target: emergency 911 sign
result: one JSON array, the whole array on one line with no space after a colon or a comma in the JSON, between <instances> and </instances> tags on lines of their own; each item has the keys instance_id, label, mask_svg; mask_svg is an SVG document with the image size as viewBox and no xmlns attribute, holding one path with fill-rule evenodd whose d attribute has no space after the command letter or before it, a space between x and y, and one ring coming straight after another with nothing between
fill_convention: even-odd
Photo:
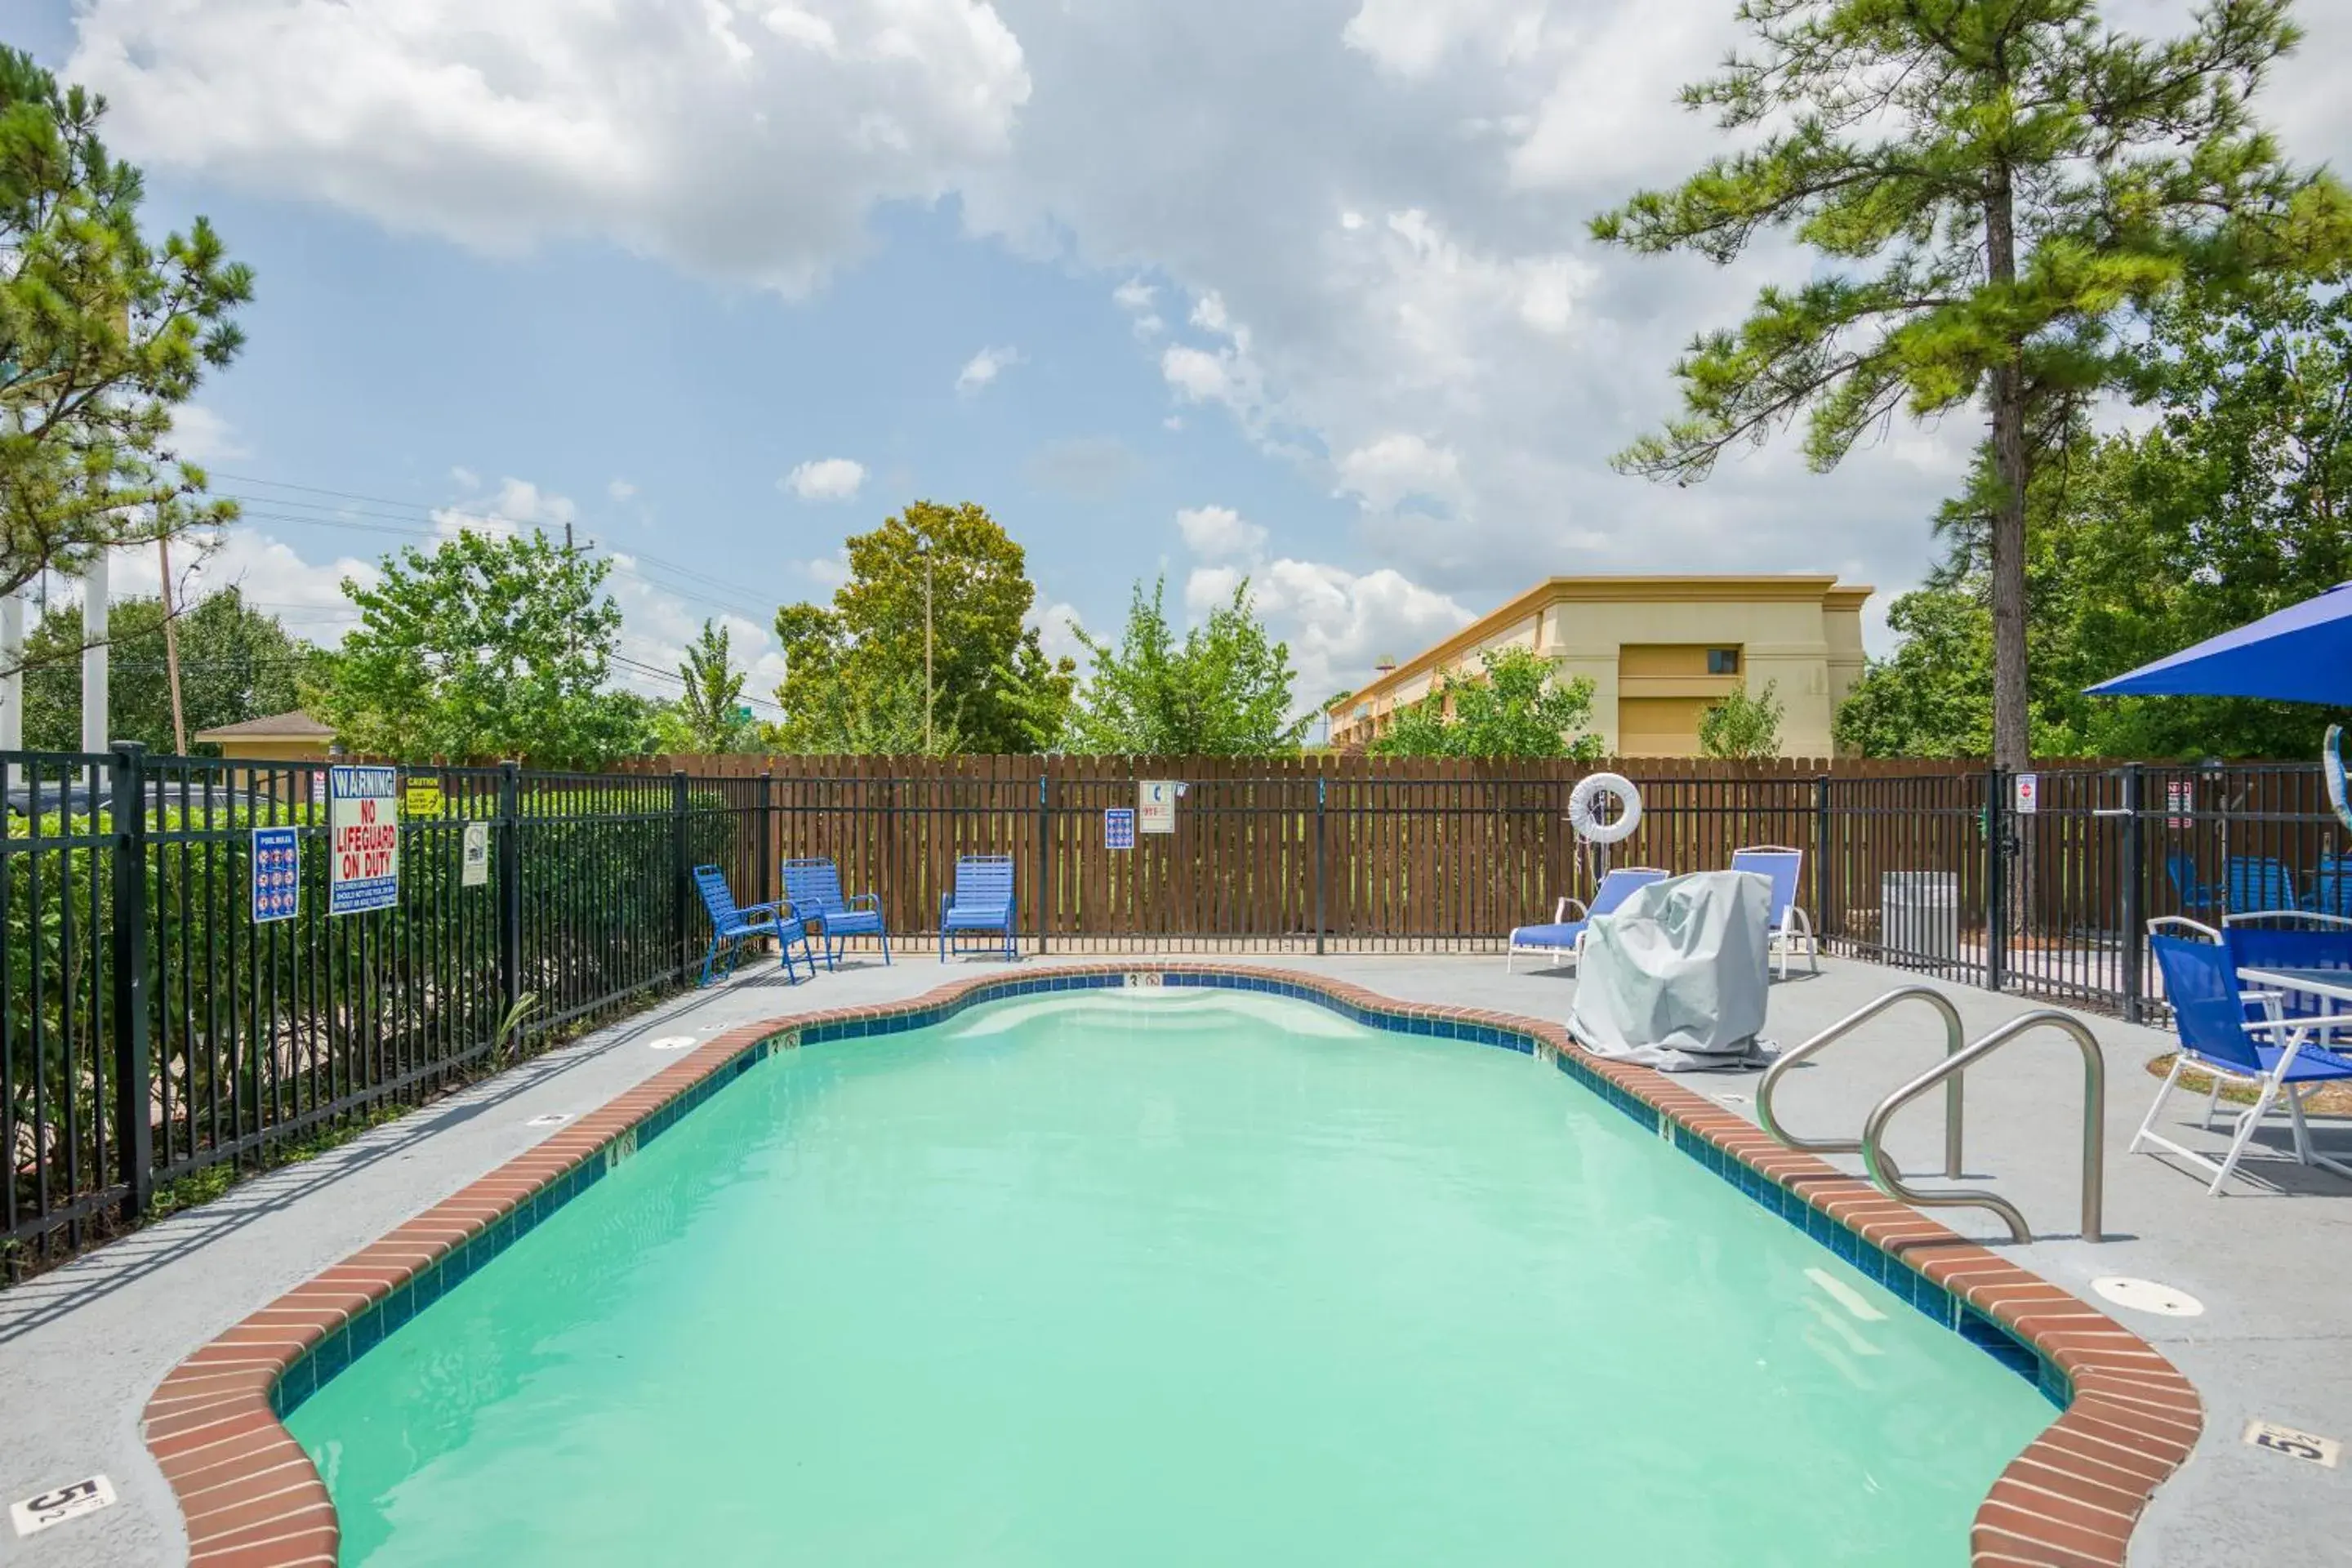
<instances>
[{"instance_id":1,"label":"emergency 911 sign","mask_svg":"<svg viewBox=\"0 0 2352 1568\"><path fill-rule=\"evenodd\" d=\"M388 766L335 765L329 770L330 881L330 914L337 916L394 907L398 901L399 807L395 769Z\"/></svg>"}]
</instances>

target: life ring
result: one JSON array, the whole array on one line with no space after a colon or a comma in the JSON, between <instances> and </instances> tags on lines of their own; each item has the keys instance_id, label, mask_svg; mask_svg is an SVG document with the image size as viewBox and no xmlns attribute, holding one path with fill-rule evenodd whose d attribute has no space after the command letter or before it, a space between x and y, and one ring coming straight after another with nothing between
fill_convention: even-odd
<instances>
[{"instance_id":1,"label":"life ring","mask_svg":"<svg viewBox=\"0 0 2352 1568\"><path fill-rule=\"evenodd\" d=\"M1633 784L1621 775L1601 772L1589 775L1580 782L1570 796L1567 812L1570 824L1578 836L1588 842L1601 845L1614 844L1630 837L1639 826L1642 815L1641 795ZM1617 816L1605 823L1596 817L1595 807L1603 794L1617 803Z\"/></svg>"},{"instance_id":2,"label":"life ring","mask_svg":"<svg viewBox=\"0 0 2352 1568\"><path fill-rule=\"evenodd\" d=\"M2347 805L2347 776L2345 764L2341 755L2341 728L2331 724L2326 732L2321 759L2329 801L2335 812L2348 831L2352 831L2352 805Z\"/></svg>"}]
</instances>

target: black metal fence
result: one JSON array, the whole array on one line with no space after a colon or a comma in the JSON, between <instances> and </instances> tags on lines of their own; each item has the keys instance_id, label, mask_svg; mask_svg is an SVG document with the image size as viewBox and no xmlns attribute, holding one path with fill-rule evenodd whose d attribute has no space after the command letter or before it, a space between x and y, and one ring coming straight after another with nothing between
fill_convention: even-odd
<instances>
[{"instance_id":1,"label":"black metal fence","mask_svg":"<svg viewBox=\"0 0 2352 1568\"><path fill-rule=\"evenodd\" d=\"M0 753L9 801L0 838L0 1261L74 1245L148 1207L156 1187L226 1161L253 1162L337 1119L413 1099L687 979L709 938L689 868L716 862L744 903L775 897L786 857L834 858L850 891L877 890L895 933L929 933L960 854L1013 855L1024 945L1031 951L1498 952L1510 927L1549 918L1554 898L1589 891L1594 864L1564 819L1580 771L1563 764L1228 759L719 759L691 771L571 775L505 768L404 768L398 901L376 912L331 916L323 764L149 757L130 745L105 755ZM2027 776L1932 764L1732 765L1617 763L1643 789L1644 820L1612 858L1680 872L1727 866L1738 847L1779 843L1806 852L1801 900L1830 952L2161 1022L2166 1009L2144 937L2149 919L2292 909L2352 919L2352 846L2313 766L2063 765ZM294 833L299 906L290 920L253 919L255 829ZM1140 779L1182 781L1174 829L1112 848L1106 814L1134 808Z\"/></svg>"},{"instance_id":2,"label":"black metal fence","mask_svg":"<svg viewBox=\"0 0 2352 1568\"><path fill-rule=\"evenodd\" d=\"M69 1247L147 1207L156 1187L226 1161L254 1162L338 1119L444 1089L496 1053L522 1055L546 1037L679 983L706 944L709 926L687 873L695 863L719 863L738 888L771 883L759 780L540 773L512 768L403 768L398 901L375 912L330 916L325 768L314 763L150 757L125 745L106 755L0 753L8 799L0 842L0 1279L44 1248ZM286 829L294 837L299 890L291 918L257 921L251 904L256 829Z\"/></svg>"}]
</instances>

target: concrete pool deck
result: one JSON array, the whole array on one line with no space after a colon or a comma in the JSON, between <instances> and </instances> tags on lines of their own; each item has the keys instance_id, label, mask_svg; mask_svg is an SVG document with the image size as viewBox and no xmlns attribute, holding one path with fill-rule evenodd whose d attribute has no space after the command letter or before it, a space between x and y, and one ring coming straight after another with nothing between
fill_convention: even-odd
<instances>
[{"instance_id":1,"label":"concrete pool deck","mask_svg":"<svg viewBox=\"0 0 2352 1568\"><path fill-rule=\"evenodd\" d=\"M169 1564L186 1559L177 1507L139 1436L142 1404L179 1359L264 1304L560 1130L531 1120L597 1108L677 1059L652 1042L683 1036L704 1041L738 1025L814 1009L895 1002L994 965L915 958L887 968L866 963L793 988L762 965L725 987L673 1000L303 1164L267 1175L0 1297L0 1497L11 1501L100 1472L118 1489L118 1506L0 1546L0 1561L35 1564ZM2021 1205L2039 1239L2001 1254L2095 1304L2168 1355L2205 1397L2206 1427L2190 1463L2160 1491L2133 1541L2134 1563L2317 1563L2352 1560L2352 1474L2247 1446L2241 1434L2254 1416L2334 1437L2352 1436L2352 1184L2275 1157L2250 1161L2250 1173L2283 1187L2207 1199L2203 1178L2154 1157L2122 1152L2158 1084L2140 1066L2170 1044L2163 1034L2091 1019L2109 1058L2106 1230L2120 1239L2093 1247L2074 1239L2081 1068L2073 1050L2055 1037L2023 1042L1971 1074L1968 1168ZM1301 970L1398 998L1559 1019L1574 984L1560 973L1504 974L1499 959L1404 955L1310 959L1233 953L1234 963ZM1779 1110L1799 1131L1851 1133L1875 1098L1936 1059L1943 1044L1915 1013L1895 1012L1790 1077ZM1774 986L1770 1032L1790 1044L1914 975L1831 960L1819 976ZM2108 1273L2143 1276L2189 1292L2207 1307L2198 1318L2161 1318L2097 1300L2089 1281ZM1931 1099L1897 1123L1894 1152L1918 1172L1938 1163L1940 1122ZM1972 1037L2033 1006L2030 1001L1948 986ZM1681 1083L1751 1119L1756 1074L1686 1076ZM1935 1217L1979 1240L2001 1234L1988 1214L1943 1208ZM2183 1142L2215 1148L2192 1125L2201 1100L2179 1096L2171 1119ZM2317 1125L2315 1135L2338 1151L2352 1145L2352 1130Z\"/></svg>"}]
</instances>

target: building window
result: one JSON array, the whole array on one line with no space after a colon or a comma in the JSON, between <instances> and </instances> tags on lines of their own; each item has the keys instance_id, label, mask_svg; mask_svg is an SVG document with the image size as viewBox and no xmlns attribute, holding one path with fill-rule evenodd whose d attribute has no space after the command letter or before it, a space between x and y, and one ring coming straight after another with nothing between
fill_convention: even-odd
<instances>
[{"instance_id":1,"label":"building window","mask_svg":"<svg viewBox=\"0 0 2352 1568\"><path fill-rule=\"evenodd\" d=\"M1706 652L1706 669L1709 676L1733 676L1740 673L1740 651L1736 648L1708 648Z\"/></svg>"}]
</instances>

